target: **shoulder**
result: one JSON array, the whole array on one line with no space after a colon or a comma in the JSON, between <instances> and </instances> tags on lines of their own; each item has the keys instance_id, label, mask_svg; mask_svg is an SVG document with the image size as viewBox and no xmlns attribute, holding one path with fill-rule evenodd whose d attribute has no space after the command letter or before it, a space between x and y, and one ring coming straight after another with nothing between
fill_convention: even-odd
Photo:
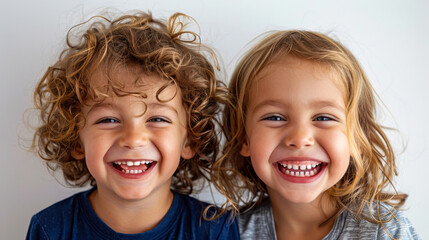
<instances>
[{"instance_id":1,"label":"shoulder","mask_svg":"<svg viewBox=\"0 0 429 240\"><path fill-rule=\"evenodd\" d=\"M175 195L175 197L177 197L181 203L192 209L197 209L201 210L210 205L209 203L202 201L199 200L193 197L188 195L184 195L179 193L174 193Z\"/></svg>"},{"instance_id":2,"label":"shoulder","mask_svg":"<svg viewBox=\"0 0 429 240\"><path fill-rule=\"evenodd\" d=\"M374 202L371 207L365 207L362 218L356 218L351 212L345 212L341 214L336 223L333 230L337 229L341 237L345 239L413 239L420 239L411 223L405 215L403 211L398 210L388 204L382 203L378 206ZM377 222L374 222L376 218Z\"/></svg>"},{"instance_id":3,"label":"shoulder","mask_svg":"<svg viewBox=\"0 0 429 240\"><path fill-rule=\"evenodd\" d=\"M45 217L43 216L62 215L66 215L70 214L70 209L74 209L78 204L79 206L80 199L82 199L90 190L86 191L85 191L77 193L69 197L57 202L46 208L42 210L34 216Z\"/></svg>"},{"instance_id":4,"label":"shoulder","mask_svg":"<svg viewBox=\"0 0 429 240\"><path fill-rule=\"evenodd\" d=\"M195 198L190 196L177 193L174 193L176 199L178 200L173 202L172 208L179 208L180 213L179 214L184 216L185 217L197 219L203 219L204 210L208 207L210 206L210 204L206 202L201 201ZM215 211L212 206L210 209L209 207L209 213Z\"/></svg>"},{"instance_id":5,"label":"shoulder","mask_svg":"<svg viewBox=\"0 0 429 240\"><path fill-rule=\"evenodd\" d=\"M62 235L68 229L71 231L72 229L68 228L77 212L81 208L79 207L81 200L89 191L84 191L62 200L44 209L33 216L31 220L29 228L27 234L27 239L44 239L44 235L47 239L48 235L50 239L60 239L60 231Z\"/></svg>"},{"instance_id":6,"label":"shoulder","mask_svg":"<svg viewBox=\"0 0 429 240\"><path fill-rule=\"evenodd\" d=\"M207 217L213 216L216 213L217 209L214 205L204 202L190 196L175 193L175 197L178 197L177 206L172 206L172 208L181 208L179 221L181 222L175 226L182 228L181 230L193 232L196 238L191 239L198 239L198 236L206 236L206 239L238 239L238 225L236 220L232 218L229 212L216 219L209 221L204 218L204 212L207 207Z\"/></svg>"},{"instance_id":7,"label":"shoulder","mask_svg":"<svg viewBox=\"0 0 429 240\"><path fill-rule=\"evenodd\" d=\"M245 226L254 223L260 223L265 222L266 218L270 216L272 211L271 209L271 205L268 199L266 200L265 200L258 206L240 214L239 217L239 222L240 226Z\"/></svg>"},{"instance_id":8,"label":"shoulder","mask_svg":"<svg viewBox=\"0 0 429 240\"><path fill-rule=\"evenodd\" d=\"M241 239L275 239L275 231L271 205L269 199L265 199L260 206L250 209L250 210L239 215L239 225L240 235Z\"/></svg>"},{"instance_id":9,"label":"shoulder","mask_svg":"<svg viewBox=\"0 0 429 240\"><path fill-rule=\"evenodd\" d=\"M390 236L394 238L407 239L420 239L414 227L410 221L405 215L405 211L398 210L387 204L382 203L378 209L373 205L373 212L377 213L377 209L380 213L380 217L384 222L379 224L379 239L391 239ZM374 214L376 217L378 216Z\"/></svg>"}]
</instances>

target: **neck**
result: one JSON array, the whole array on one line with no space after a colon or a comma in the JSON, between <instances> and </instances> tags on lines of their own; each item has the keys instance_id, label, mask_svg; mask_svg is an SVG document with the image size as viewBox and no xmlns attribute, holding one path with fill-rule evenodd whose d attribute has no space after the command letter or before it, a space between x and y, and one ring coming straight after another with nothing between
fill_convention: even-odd
<instances>
[{"instance_id":1,"label":"neck","mask_svg":"<svg viewBox=\"0 0 429 240\"><path fill-rule=\"evenodd\" d=\"M330 200L328 196L320 196L312 202L308 203L295 203L288 201L280 196L269 193L272 206L276 230L277 239L281 240L292 239L321 239L327 235L333 227L335 220L333 219L326 222L329 218L336 213L337 209L332 200Z\"/></svg>"},{"instance_id":2,"label":"neck","mask_svg":"<svg viewBox=\"0 0 429 240\"><path fill-rule=\"evenodd\" d=\"M143 200L131 201L117 198L105 197L110 195L97 189L88 197L94 210L100 219L116 232L128 234L133 234L145 232L152 229L159 224L168 211L173 201L174 195L169 189L157 195L156 199L149 196Z\"/></svg>"}]
</instances>

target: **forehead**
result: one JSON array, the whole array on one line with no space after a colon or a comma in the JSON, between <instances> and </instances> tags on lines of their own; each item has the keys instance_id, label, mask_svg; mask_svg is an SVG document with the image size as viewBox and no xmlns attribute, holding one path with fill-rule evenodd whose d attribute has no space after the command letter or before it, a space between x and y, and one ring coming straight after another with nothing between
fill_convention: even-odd
<instances>
[{"instance_id":1,"label":"forehead","mask_svg":"<svg viewBox=\"0 0 429 240\"><path fill-rule=\"evenodd\" d=\"M162 100L166 101L171 99L177 95L180 96L180 89L170 81L155 74L146 73L141 69L136 66L130 65L128 66L119 66L108 70L101 66L92 71L89 77L89 82L91 91L90 98L95 99L106 97L117 97L131 95L139 96L145 98L153 96Z\"/></svg>"},{"instance_id":2,"label":"forehead","mask_svg":"<svg viewBox=\"0 0 429 240\"><path fill-rule=\"evenodd\" d=\"M257 73L252 82L250 87L253 89L257 89L259 84L267 79L273 78L273 75L277 75L281 74L283 78L293 78L297 79L301 78L306 78L326 80L328 79L335 84L338 89L345 95L346 89L346 85L340 74L337 70L325 63L307 60L291 55L282 55L274 59L259 72Z\"/></svg>"},{"instance_id":3,"label":"forehead","mask_svg":"<svg viewBox=\"0 0 429 240\"><path fill-rule=\"evenodd\" d=\"M253 105L265 100L282 100L287 99L294 103L298 104L305 99L316 101L323 101L331 99L332 101L340 99L345 105L345 89L344 84L338 73L327 65L305 60L292 56L283 56L273 61L260 71L255 77L250 90L250 94L248 100L248 105Z\"/></svg>"}]
</instances>

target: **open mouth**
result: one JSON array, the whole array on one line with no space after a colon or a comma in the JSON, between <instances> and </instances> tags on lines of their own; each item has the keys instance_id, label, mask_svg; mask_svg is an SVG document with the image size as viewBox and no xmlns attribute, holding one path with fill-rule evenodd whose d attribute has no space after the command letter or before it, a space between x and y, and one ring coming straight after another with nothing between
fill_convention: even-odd
<instances>
[{"instance_id":1,"label":"open mouth","mask_svg":"<svg viewBox=\"0 0 429 240\"><path fill-rule=\"evenodd\" d=\"M142 174L156 165L156 161L131 161L127 160L129 161L121 161L113 162L112 164L114 168L120 171L125 174Z\"/></svg>"},{"instance_id":2,"label":"open mouth","mask_svg":"<svg viewBox=\"0 0 429 240\"><path fill-rule=\"evenodd\" d=\"M283 163L277 162L277 165L280 172L288 176L305 178L306 177L312 177L318 174L326 164L326 163L319 162L321 163L304 164L288 163Z\"/></svg>"}]
</instances>

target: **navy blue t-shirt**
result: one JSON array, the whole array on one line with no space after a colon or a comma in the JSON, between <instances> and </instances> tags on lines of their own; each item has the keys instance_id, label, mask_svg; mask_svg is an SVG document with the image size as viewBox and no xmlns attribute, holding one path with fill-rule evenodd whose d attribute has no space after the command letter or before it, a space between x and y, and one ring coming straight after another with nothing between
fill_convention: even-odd
<instances>
[{"instance_id":1,"label":"navy blue t-shirt","mask_svg":"<svg viewBox=\"0 0 429 240\"><path fill-rule=\"evenodd\" d=\"M173 239L177 240L200 239L239 239L239 234L237 222L231 220L229 214L225 214L218 219L211 221L203 220L202 213L207 204L189 196L179 194L174 192L174 200L169 210L160 223L153 229L144 233L134 234L124 234L116 232L104 223L96 214L90 204L88 196L94 189L86 191L76 194L53 205L45 209L33 216L28 230L26 239L32 240L37 239L114 239L132 240L137 239Z\"/></svg>"}]
</instances>

